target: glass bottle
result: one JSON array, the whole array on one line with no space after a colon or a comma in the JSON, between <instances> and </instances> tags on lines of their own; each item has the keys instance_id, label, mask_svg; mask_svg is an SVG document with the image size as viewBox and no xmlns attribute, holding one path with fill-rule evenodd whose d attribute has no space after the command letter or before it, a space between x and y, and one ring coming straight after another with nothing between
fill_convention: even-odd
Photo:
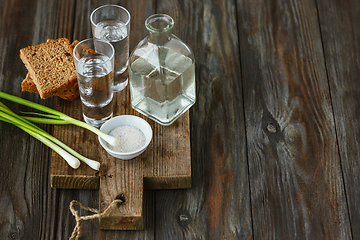
<instances>
[{"instance_id":1,"label":"glass bottle","mask_svg":"<svg viewBox=\"0 0 360 240\"><path fill-rule=\"evenodd\" d=\"M129 76L131 96L131 104L134 109L162 125L167 126L171 125L178 117L189 109L196 102L195 71L195 59L193 54L189 47L178 38L170 32L174 24L173 20L170 16L163 14L155 14L146 19L145 25L149 33L137 46L131 54L129 61Z\"/></svg>"}]
</instances>

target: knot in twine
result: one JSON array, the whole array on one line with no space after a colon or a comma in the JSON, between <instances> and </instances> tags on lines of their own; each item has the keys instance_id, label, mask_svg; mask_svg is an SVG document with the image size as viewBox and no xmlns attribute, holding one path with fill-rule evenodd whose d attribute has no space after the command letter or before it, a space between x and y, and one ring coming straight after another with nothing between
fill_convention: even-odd
<instances>
[{"instance_id":1,"label":"knot in twine","mask_svg":"<svg viewBox=\"0 0 360 240\"><path fill-rule=\"evenodd\" d=\"M108 212L111 207L115 205L124 203L124 201L120 199L116 199L111 202L111 203L104 211L103 213L99 213L99 210L85 206L79 202L75 200L72 200L69 207L71 212L75 218L76 222L76 225L69 240L78 240L81 234L81 225L84 220L87 220L99 218L103 216ZM74 210L74 205L77 205L84 209L84 210L89 211L94 213L96 214L86 216L82 216L80 217L79 218L78 211Z\"/></svg>"}]
</instances>

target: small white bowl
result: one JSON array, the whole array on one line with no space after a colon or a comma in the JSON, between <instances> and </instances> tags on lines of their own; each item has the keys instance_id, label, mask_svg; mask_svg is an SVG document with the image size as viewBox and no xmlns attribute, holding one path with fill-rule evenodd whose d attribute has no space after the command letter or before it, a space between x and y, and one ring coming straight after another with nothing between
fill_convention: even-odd
<instances>
[{"instance_id":1,"label":"small white bowl","mask_svg":"<svg viewBox=\"0 0 360 240\"><path fill-rule=\"evenodd\" d=\"M138 156L145 151L152 139L152 135L153 135L151 126L143 119L139 117L132 115L121 115L112 118L104 123L100 129L103 133L109 134L110 131L119 126L133 126L139 129L144 133L145 137L145 145L139 149L135 151L131 152L118 152L110 149L105 141L99 137L98 138L101 145L109 154L117 158L124 160L129 160L134 158Z\"/></svg>"}]
</instances>

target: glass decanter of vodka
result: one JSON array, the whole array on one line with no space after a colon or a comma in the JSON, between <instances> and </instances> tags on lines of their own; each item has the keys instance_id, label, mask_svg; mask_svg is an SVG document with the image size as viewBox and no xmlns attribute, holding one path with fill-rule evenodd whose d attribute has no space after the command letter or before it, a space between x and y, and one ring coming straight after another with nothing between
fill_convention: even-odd
<instances>
[{"instance_id":1,"label":"glass decanter of vodka","mask_svg":"<svg viewBox=\"0 0 360 240\"><path fill-rule=\"evenodd\" d=\"M170 16L163 14L155 14L146 19L145 25L150 34L141 41L131 54L129 61L129 75L132 107L139 112L164 126L169 126L182 114L188 110L195 102L196 98L195 75L195 59L191 50L181 40L171 33L174 22Z\"/></svg>"}]
</instances>

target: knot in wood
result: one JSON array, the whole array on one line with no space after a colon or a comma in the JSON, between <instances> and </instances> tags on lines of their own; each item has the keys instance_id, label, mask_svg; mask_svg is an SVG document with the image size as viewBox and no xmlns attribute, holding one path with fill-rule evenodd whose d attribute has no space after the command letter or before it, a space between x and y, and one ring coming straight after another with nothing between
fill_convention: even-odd
<instances>
[{"instance_id":1,"label":"knot in wood","mask_svg":"<svg viewBox=\"0 0 360 240\"><path fill-rule=\"evenodd\" d=\"M14 239L18 238L18 234L16 233L12 233L9 235L9 239Z\"/></svg>"},{"instance_id":2,"label":"knot in wood","mask_svg":"<svg viewBox=\"0 0 360 240\"><path fill-rule=\"evenodd\" d=\"M188 216L184 215L185 214L180 214L179 217L180 222L187 222L189 220Z\"/></svg>"},{"instance_id":3,"label":"knot in wood","mask_svg":"<svg viewBox=\"0 0 360 240\"><path fill-rule=\"evenodd\" d=\"M269 123L266 128L268 132L272 133L276 133L276 131L277 131L275 126L271 123Z\"/></svg>"}]
</instances>

